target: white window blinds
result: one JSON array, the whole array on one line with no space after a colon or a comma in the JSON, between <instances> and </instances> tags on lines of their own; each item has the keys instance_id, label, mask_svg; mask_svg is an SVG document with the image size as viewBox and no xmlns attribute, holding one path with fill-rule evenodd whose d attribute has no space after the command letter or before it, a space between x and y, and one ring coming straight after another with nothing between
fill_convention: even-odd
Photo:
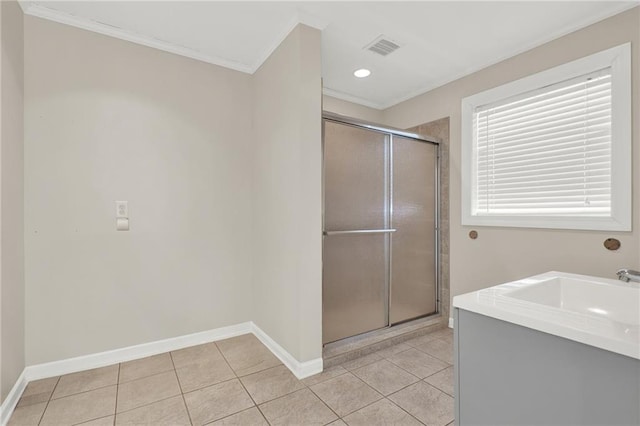
<instances>
[{"instance_id":1,"label":"white window blinds","mask_svg":"<svg viewBox=\"0 0 640 426\"><path fill-rule=\"evenodd\" d=\"M474 202L472 208L474 215L578 216L591 217L611 215L612 102L611 67L495 102L478 106L473 110L474 168Z\"/></svg>"}]
</instances>

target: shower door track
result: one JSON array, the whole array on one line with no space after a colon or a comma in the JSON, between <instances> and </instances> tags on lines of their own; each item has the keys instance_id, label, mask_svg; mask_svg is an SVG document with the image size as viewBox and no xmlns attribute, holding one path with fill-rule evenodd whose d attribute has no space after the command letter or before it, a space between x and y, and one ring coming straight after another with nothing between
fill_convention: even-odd
<instances>
[{"instance_id":1,"label":"shower door track","mask_svg":"<svg viewBox=\"0 0 640 426\"><path fill-rule=\"evenodd\" d=\"M387 259L386 264L387 298L386 303L386 325L379 330L427 317L438 315L441 311L440 255L440 148L438 139L427 136L377 124L329 112L323 111L322 118L327 121L369 130L389 135L388 151L384 154L388 159L389 167L386 168L386 183L385 187L387 204L385 215L385 229L325 231L325 194L324 187L325 177L324 154L324 133L322 137L322 182L323 186L322 191L323 196L322 203L322 233L324 241L324 236L343 234L385 233L385 246ZM391 301L392 281L391 261L392 249L391 239L396 229L392 228L393 207L393 136L397 136L436 146L435 181L435 245L434 249L435 257L435 274L436 308L435 312L397 322L392 324L390 320L389 305ZM364 334L375 332L375 329Z\"/></svg>"}]
</instances>

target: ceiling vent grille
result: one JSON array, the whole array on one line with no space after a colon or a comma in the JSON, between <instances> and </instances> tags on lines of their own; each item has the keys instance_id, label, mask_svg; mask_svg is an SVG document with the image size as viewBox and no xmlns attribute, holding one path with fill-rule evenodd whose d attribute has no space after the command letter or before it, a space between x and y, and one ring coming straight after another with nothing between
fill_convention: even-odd
<instances>
[{"instance_id":1,"label":"ceiling vent grille","mask_svg":"<svg viewBox=\"0 0 640 426\"><path fill-rule=\"evenodd\" d=\"M386 56L398 49L401 46L382 35L375 40L364 48L368 50L383 56Z\"/></svg>"}]
</instances>

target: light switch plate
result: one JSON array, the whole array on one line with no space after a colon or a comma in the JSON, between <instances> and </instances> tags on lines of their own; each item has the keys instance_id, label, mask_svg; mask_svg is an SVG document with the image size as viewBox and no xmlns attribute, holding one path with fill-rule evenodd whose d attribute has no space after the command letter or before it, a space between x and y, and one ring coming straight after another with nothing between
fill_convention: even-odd
<instances>
[{"instance_id":1,"label":"light switch plate","mask_svg":"<svg viewBox=\"0 0 640 426\"><path fill-rule=\"evenodd\" d=\"M119 218L128 218L128 202L126 201L116 201L116 217Z\"/></svg>"}]
</instances>

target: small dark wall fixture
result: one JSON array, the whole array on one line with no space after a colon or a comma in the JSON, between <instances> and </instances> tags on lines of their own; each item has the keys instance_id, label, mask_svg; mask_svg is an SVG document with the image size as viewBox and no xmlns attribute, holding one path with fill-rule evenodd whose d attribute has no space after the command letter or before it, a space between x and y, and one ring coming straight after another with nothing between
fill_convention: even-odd
<instances>
[{"instance_id":1,"label":"small dark wall fixture","mask_svg":"<svg viewBox=\"0 0 640 426\"><path fill-rule=\"evenodd\" d=\"M474 230L471 230L468 235L470 239L474 240L478 238L478 232Z\"/></svg>"},{"instance_id":2,"label":"small dark wall fixture","mask_svg":"<svg viewBox=\"0 0 640 426\"><path fill-rule=\"evenodd\" d=\"M619 249L621 245L620 241L617 239L613 238L609 238L604 241L604 247L611 251L615 251Z\"/></svg>"}]
</instances>

